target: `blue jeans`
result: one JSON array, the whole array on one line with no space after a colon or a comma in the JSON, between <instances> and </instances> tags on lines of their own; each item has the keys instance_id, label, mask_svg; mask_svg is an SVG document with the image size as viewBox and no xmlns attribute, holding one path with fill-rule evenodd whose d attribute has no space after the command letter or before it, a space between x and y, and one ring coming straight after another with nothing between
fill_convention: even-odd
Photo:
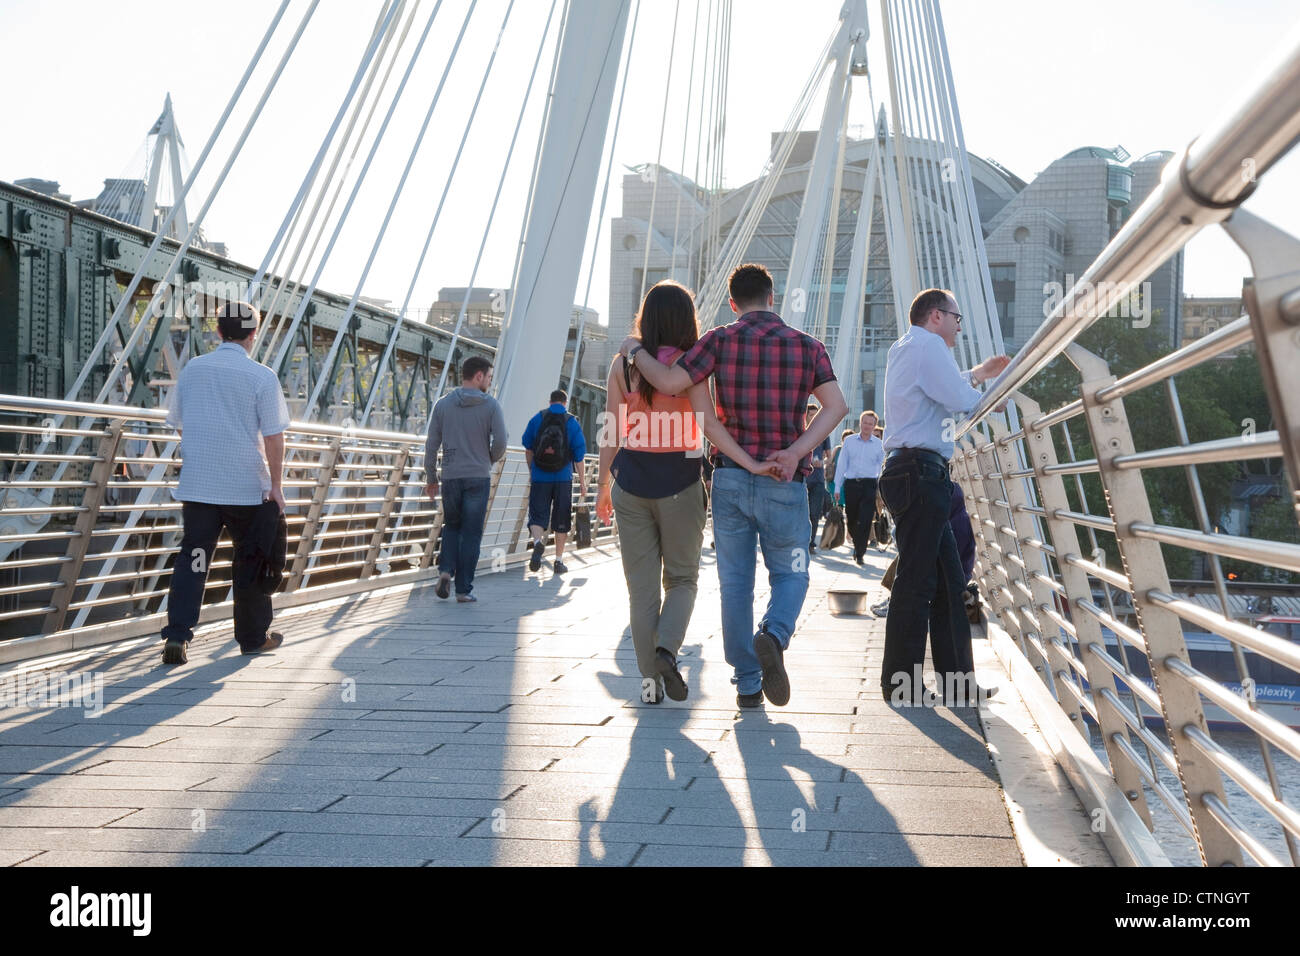
<instances>
[{"instance_id":1,"label":"blue jeans","mask_svg":"<svg viewBox=\"0 0 1300 956\"><path fill-rule=\"evenodd\" d=\"M714 540L720 586L725 659L734 669L733 682L740 694L753 694L762 689L762 670L753 649L756 546L761 546L771 588L767 609L760 623L784 648L788 646L808 588L808 545L811 535L807 488L803 481L783 482L728 466L714 471L712 508Z\"/></svg>"},{"instance_id":2,"label":"blue jeans","mask_svg":"<svg viewBox=\"0 0 1300 956\"><path fill-rule=\"evenodd\" d=\"M449 479L442 482L441 493L444 515L441 544L438 562L439 572L454 575L456 594L467 595L473 591L473 581L478 560L485 520L490 483L490 478L473 478Z\"/></svg>"},{"instance_id":3,"label":"blue jeans","mask_svg":"<svg viewBox=\"0 0 1300 956\"><path fill-rule=\"evenodd\" d=\"M964 677L973 671L970 627L963 601L965 578L949 520L953 490L946 467L936 459L889 460L879 480L880 494L894 519L899 558L889 604L881 677L883 694L888 700L897 688L903 697L919 699L922 692L916 681L923 667L928 630L931 654L941 689L951 679Z\"/></svg>"}]
</instances>

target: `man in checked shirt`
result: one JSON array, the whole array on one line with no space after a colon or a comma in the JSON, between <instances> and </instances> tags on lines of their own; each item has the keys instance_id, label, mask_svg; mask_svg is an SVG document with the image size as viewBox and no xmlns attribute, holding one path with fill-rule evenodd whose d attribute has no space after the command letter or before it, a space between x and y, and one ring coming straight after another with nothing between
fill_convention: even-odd
<instances>
[{"instance_id":1,"label":"man in checked shirt","mask_svg":"<svg viewBox=\"0 0 1300 956\"><path fill-rule=\"evenodd\" d=\"M760 707L764 697L778 707L790 701L790 683L783 661L808 587L808 544L811 532L805 478L811 470L811 454L840 423L848 410L823 343L789 326L773 313L774 289L771 276L762 265L746 264L735 269L729 278L730 306L738 320L710 330L670 368L659 363L633 337L623 341L622 350L643 377L664 394L678 394L713 376L717 416L740 446L758 461L775 460L782 466L783 480L751 473L714 451L713 524L721 592L725 658L734 670L738 707ZM753 625L756 547L761 547L770 583L770 599L756 632ZM811 393L823 408L805 432L805 413Z\"/></svg>"}]
</instances>

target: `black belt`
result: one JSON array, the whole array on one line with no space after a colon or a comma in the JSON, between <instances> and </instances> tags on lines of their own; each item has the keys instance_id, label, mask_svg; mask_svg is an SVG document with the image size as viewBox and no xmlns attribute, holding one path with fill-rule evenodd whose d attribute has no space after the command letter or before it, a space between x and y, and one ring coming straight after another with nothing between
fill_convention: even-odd
<instances>
[{"instance_id":1,"label":"black belt","mask_svg":"<svg viewBox=\"0 0 1300 956\"><path fill-rule=\"evenodd\" d=\"M928 461L940 465L948 470L950 462L937 452L929 449L919 448L900 448L888 452L886 462L915 460L920 461Z\"/></svg>"},{"instance_id":2,"label":"black belt","mask_svg":"<svg viewBox=\"0 0 1300 956\"><path fill-rule=\"evenodd\" d=\"M865 481L878 481L878 478L873 478L861 477L859 478L846 478L844 482Z\"/></svg>"},{"instance_id":3,"label":"black belt","mask_svg":"<svg viewBox=\"0 0 1300 956\"><path fill-rule=\"evenodd\" d=\"M714 468L735 468L744 470L742 466L720 453L715 453L714 460Z\"/></svg>"}]
</instances>

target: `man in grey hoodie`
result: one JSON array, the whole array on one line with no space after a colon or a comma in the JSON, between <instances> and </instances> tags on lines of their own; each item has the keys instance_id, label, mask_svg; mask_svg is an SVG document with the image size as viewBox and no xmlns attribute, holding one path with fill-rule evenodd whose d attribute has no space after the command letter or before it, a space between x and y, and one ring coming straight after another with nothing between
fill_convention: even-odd
<instances>
[{"instance_id":1,"label":"man in grey hoodie","mask_svg":"<svg viewBox=\"0 0 1300 956\"><path fill-rule=\"evenodd\" d=\"M426 492L432 500L441 492L443 510L442 543L438 563L440 573L436 594L443 599L449 597L451 581L454 576L458 603L474 602L473 579L478 561L489 495L491 466L505 455L507 436L503 412L496 400L486 394L491 384L493 369L487 359L475 356L464 361L462 368L462 386L436 402L431 415L425 455ZM442 448L441 486L437 469L437 453Z\"/></svg>"}]
</instances>

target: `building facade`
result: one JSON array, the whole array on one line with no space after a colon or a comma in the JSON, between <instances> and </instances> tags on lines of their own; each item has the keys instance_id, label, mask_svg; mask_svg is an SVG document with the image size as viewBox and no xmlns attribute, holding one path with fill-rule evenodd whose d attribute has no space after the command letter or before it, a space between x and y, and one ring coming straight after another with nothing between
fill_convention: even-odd
<instances>
[{"instance_id":1,"label":"building facade","mask_svg":"<svg viewBox=\"0 0 1300 956\"><path fill-rule=\"evenodd\" d=\"M995 162L968 155L976 204L985 239L999 327L1008 353L1015 353L1043 322L1051 282L1067 288L1071 276L1080 277L1156 185L1169 153L1151 153L1130 164L1124 151L1087 148L1066 154L1028 184ZM631 327L643 290L661 279L671 277L698 291L739 219L756 182L714 195L678 173L652 165L633 170L623 178L623 212L611 224L609 314L611 339L619 339ZM852 413L882 404L885 358L899 331L882 204L878 194L873 205L862 335L858 343L857 380L842 384ZM870 138L848 143L833 246L834 261L808 299L805 327L835 353L853 240L872 146ZM779 312L817 133L802 133L762 218L740 259L767 265L775 280ZM1167 330L1171 349L1182 339L1182 252L1153 275L1134 307ZM915 182L938 179L925 160L912 159ZM934 205L934 197L913 186L913 202ZM711 321L720 324L731 320L725 305ZM918 290L908 289L897 297L906 304ZM962 303L968 312L981 303Z\"/></svg>"}]
</instances>

